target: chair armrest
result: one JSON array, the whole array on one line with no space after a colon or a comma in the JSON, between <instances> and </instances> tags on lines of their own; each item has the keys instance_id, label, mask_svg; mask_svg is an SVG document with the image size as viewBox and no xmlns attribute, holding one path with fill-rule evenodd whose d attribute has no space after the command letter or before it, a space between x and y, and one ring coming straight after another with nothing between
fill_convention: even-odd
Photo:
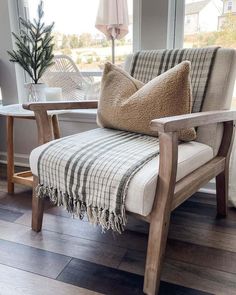
<instances>
[{"instance_id":1,"label":"chair armrest","mask_svg":"<svg viewBox=\"0 0 236 295\"><path fill-rule=\"evenodd\" d=\"M34 112L37 125L38 133L38 142L40 145L50 141L55 138L55 134L54 125L55 127L56 126L57 131L56 133L59 133L59 128L58 124L57 119L54 118L54 122L55 121L53 126L52 122L53 118L50 118L47 113L47 111L57 110L76 109L96 109L98 105L98 101L69 101L67 102L42 102L23 104L23 108Z\"/></svg>"},{"instance_id":2,"label":"chair armrest","mask_svg":"<svg viewBox=\"0 0 236 295\"><path fill-rule=\"evenodd\" d=\"M75 109L96 109L98 106L98 101L70 101L66 102L40 102L23 104L23 108L28 110L35 111L41 111L56 110Z\"/></svg>"},{"instance_id":3,"label":"chair armrest","mask_svg":"<svg viewBox=\"0 0 236 295\"><path fill-rule=\"evenodd\" d=\"M231 121L232 121L236 120L236 110L225 110L223 111L216 111L202 112L182 115L176 116L166 117L158 119L155 119L151 121L150 126L153 131L156 131L164 133L170 132L174 132L179 130L182 129L194 127L216 123Z\"/></svg>"}]
</instances>

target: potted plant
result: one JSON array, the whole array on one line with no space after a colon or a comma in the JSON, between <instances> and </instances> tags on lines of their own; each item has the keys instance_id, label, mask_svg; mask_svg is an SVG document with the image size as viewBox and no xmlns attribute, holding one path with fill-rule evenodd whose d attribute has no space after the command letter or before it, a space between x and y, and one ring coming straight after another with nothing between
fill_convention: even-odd
<instances>
[{"instance_id":1,"label":"potted plant","mask_svg":"<svg viewBox=\"0 0 236 295\"><path fill-rule=\"evenodd\" d=\"M43 2L41 1L38 6L37 14L37 18L32 21L28 20L25 20L20 17L21 30L19 35L16 35L13 31L12 34L16 41L15 40L16 49L8 52L10 56L10 61L18 64L27 72L33 83L25 84L28 91L29 100L34 101L45 100L45 92L44 92L46 85L39 82L46 69L53 64L53 40L52 31L54 23L46 26L42 20L44 15L43 6Z\"/></svg>"}]
</instances>

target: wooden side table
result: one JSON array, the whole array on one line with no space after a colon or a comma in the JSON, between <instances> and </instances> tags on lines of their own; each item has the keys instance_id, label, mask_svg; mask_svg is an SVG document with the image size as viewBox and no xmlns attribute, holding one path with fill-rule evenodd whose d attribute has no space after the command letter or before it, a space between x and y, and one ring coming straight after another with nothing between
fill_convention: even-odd
<instances>
[{"instance_id":1,"label":"wooden side table","mask_svg":"<svg viewBox=\"0 0 236 295\"><path fill-rule=\"evenodd\" d=\"M31 187L33 186L33 177L31 171L27 171L15 173L14 164L14 123L15 119L22 119L35 120L34 112L23 109L22 105L18 104L13 104L15 105L4 106L0 108L0 115L6 116L7 122L7 175L8 189L8 193L14 193L14 183L19 183ZM52 111L48 112L48 116L50 116L53 129L54 137L55 139L60 138L60 132L57 115L60 114L67 113L70 111Z\"/></svg>"}]
</instances>

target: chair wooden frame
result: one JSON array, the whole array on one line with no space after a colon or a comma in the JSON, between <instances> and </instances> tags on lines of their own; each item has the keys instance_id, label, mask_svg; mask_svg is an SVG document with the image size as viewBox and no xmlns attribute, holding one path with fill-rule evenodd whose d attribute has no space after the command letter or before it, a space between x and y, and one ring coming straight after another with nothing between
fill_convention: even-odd
<instances>
[{"instance_id":1,"label":"chair wooden frame","mask_svg":"<svg viewBox=\"0 0 236 295\"><path fill-rule=\"evenodd\" d=\"M143 216L136 214L131 214L150 223L147 254L144 281L144 294L153 295L157 293L159 288L161 272L165 251L171 212L200 188L216 176L217 206L217 215L224 218L227 214L228 186L229 162L234 134L234 120L236 120L236 111L226 111L216 111L196 113L158 119L151 122L151 128L159 133L160 147L160 158L158 179L154 204L151 213L147 216ZM181 129L206 125L214 123L223 123L224 129L221 144L217 155L211 160L182 179L176 182L177 163L178 155L178 142L177 131ZM47 113L48 110L70 109L82 109L97 108L97 101L88 101L84 102L66 102L44 103L31 103L23 106L29 110L34 111L37 123L40 144L50 141L54 138L53 131ZM43 216L43 200L36 197L35 190L33 190L32 207L32 229L37 232L41 231ZM37 177L34 175L34 189L38 182Z\"/></svg>"}]
</instances>

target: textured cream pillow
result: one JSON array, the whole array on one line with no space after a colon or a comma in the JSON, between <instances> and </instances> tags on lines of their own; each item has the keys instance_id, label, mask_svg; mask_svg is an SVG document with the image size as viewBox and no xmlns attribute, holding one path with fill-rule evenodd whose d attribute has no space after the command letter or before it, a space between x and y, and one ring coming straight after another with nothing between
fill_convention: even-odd
<instances>
[{"instance_id":1,"label":"textured cream pillow","mask_svg":"<svg viewBox=\"0 0 236 295\"><path fill-rule=\"evenodd\" d=\"M191 112L192 97L191 93L190 74L190 62L184 61L171 69L155 78L146 84L139 81L130 76L127 72L116 66L110 63L106 63L102 79L100 97L97 120L98 124L103 127L140 133L155 136L159 135L150 129L150 121L154 119L170 116L185 114ZM185 141L190 141L196 139L196 134L194 129L184 129L179 132L179 139Z\"/></svg>"}]
</instances>

